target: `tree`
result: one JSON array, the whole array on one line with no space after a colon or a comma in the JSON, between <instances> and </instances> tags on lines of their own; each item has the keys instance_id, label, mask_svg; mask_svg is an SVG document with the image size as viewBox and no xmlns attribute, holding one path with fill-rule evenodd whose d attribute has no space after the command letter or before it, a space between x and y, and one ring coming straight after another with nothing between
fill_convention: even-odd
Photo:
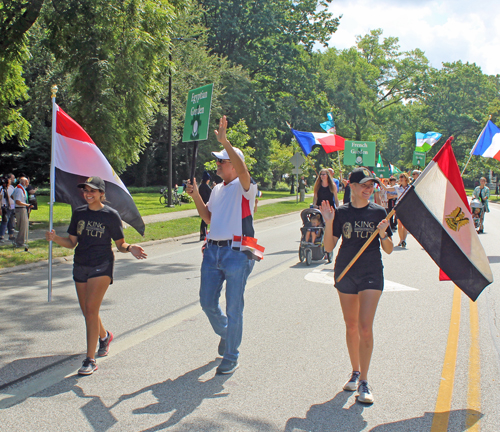
<instances>
[{"instance_id":1,"label":"tree","mask_svg":"<svg viewBox=\"0 0 500 432\"><path fill-rule=\"evenodd\" d=\"M43 4L43 0L22 1L18 0L4 0L0 6L0 143L5 143L6 140L16 137L23 143L28 137L29 131L29 122L22 117L20 104L27 99L27 88L22 77L22 64L28 59L28 52L25 47L26 33L36 21L40 13Z\"/></svg>"},{"instance_id":2,"label":"tree","mask_svg":"<svg viewBox=\"0 0 500 432\"><path fill-rule=\"evenodd\" d=\"M175 14L173 4L167 0L125 0L118 2L105 2L97 0L61 0L47 5L42 14L47 31L46 43L62 66L63 71L70 76L66 111L85 128L118 172L122 171L127 165L138 161L139 155L149 138L150 127L158 108L160 81L168 65L168 52L170 45L170 30Z\"/></svg>"}]
</instances>

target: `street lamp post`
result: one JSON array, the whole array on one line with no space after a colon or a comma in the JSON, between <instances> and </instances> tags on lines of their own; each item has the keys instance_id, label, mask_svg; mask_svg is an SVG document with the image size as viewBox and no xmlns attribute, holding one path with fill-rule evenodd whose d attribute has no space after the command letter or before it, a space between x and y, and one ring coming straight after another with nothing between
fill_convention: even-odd
<instances>
[{"instance_id":1,"label":"street lamp post","mask_svg":"<svg viewBox=\"0 0 500 432\"><path fill-rule=\"evenodd\" d=\"M167 182L168 194L167 207L173 207L172 200L172 177L173 165L172 158L173 160L172 144L172 49L170 49L169 56L169 73L168 96L168 139L167 143L168 153L168 180ZM193 37L186 37L172 38L172 40L187 41L196 40L200 35Z\"/></svg>"}]
</instances>

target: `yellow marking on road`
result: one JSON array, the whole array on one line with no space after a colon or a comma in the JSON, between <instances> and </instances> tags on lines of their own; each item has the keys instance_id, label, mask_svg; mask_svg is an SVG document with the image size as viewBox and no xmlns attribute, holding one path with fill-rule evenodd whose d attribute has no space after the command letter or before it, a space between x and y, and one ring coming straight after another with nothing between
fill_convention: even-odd
<instances>
[{"instance_id":1,"label":"yellow marking on road","mask_svg":"<svg viewBox=\"0 0 500 432\"><path fill-rule=\"evenodd\" d=\"M438 392L431 429L431 432L444 432L448 430L448 426L451 407L451 401L452 397L455 373L457 354L461 307L461 291L455 285L451 314L449 331L442 373L441 381Z\"/></svg>"},{"instance_id":2,"label":"yellow marking on road","mask_svg":"<svg viewBox=\"0 0 500 432\"><path fill-rule=\"evenodd\" d=\"M70 362L50 369L42 374L11 388L7 388L0 392L0 410L14 405L35 394L56 384L66 378L71 376L75 376L80 365L78 360L74 360ZM167 317L154 325L113 342L112 349L107 357L99 358L98 363L100 364L129 349L139 344L172 328L185 320L193 318L202 311L200 305L196 304L189 307L171 316ZM246 290L263 283L270 279L287 270L297 262L297 257L293 258L269 270L263 272L248 280Z\"/></svg>"},{"instance_id":3,"label":"yellow marking on road","mask_svg":"<svg viewBox=\"0 0 500 432\"><path fill-rule=\"evenodd\" d=\"M473 432L479 432L480 430L481 387L480 380L481 380L480 359L479 330L478 308L476 302L470 301L470 345L469 360L468 383L467 408L466 423L467 430Z\"/></svg>"}]
</instances>

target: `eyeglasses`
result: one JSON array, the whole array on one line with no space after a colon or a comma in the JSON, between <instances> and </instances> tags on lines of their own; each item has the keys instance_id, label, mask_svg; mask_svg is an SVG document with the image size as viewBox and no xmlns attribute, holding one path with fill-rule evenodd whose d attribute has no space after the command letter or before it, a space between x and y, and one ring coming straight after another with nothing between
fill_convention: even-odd
<instances>
[{"instance_id":1,"label":"eyeglasses","mask_svg":"<svg viewBox=\"0 0 500 432\"><path fill-rule=\"evenodd\" d=\"M320 176L325 176L329 174L326 173L321 173Z\"/></svg>"},{"instance_id":2,"label":"eyeglasses","mask_svg":"<svg viewBox=\"0 0 500 432\"><path fill-rule=\"evenodd\" d=\"M403 176L400 176L399 179L404 179L407 177Z\"/></svg>"},{"instance_id":3,"label":"eyeglasses","mask_svg":"<svg viewBox=\"0 0 500 432\"><path fill-rule=\"evenodd\" d=\"M227 162L230 162L230 160L225 159L221 159L217 158L216 161L221 164L223 164Z\"/></svg>"}]
</instances>

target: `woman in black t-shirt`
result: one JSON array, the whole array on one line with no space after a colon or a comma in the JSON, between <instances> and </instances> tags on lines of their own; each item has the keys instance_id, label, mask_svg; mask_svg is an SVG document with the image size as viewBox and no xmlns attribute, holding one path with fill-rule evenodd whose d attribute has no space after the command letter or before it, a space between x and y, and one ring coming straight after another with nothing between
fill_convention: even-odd
<instances>
[{"instance_id":1,"label":"woman in black t-shirt","mask_svg":"<svg viewBox=\"0 0 500 432\"><path fill-rule=\"evenodd\" d=\"M113 279L113 271L114 257L111 240L113 239L119 251L124 253L129 252L138 259L143 259L147 257L142 247L125 243L124 238L121 218L115 210L103 204L105 189L104 181L99 177L89 177L86 182L77 186L83 189L83 194L87 204L74 210L68 231L69 237L63 237L57 236L54 230L46 233L46 240L55 242L61 246L71 249L76 248L74 259L73 276L75 283L80 306L86 321L87 339L87 354L82 366L77 373L81 375L90 375L98 368L95 359L95 351L99 340L98 356L106 356L109 351L109 345L113 338L113 334L105 330L99 315L99 310L104 296Z\"/></svg>"},{"instance_id":2,"label":"woman in black t-shirt","mask_svg":"<svg viewBox=\"0 0 500 432\"><path fill-rule=\"evenodd\" d=\"M313 191L314 191L313 205L319 208L323 201L327 201L332 208L337 208L338 206L337 190L336 186L331 177L327 169L321 169L318 177L316 180Z\"/></svg>"},{"instance_id":3,"label":"woman in black t-shirt","mask_svg":"<svg viewBox=\"0 0 500 432\"><path fill-rule=\"evenodd\" d=\"M373 346L373 323L379 299L383 289L383 268L380 247L389 254L393 251L392 235L384 208L374 203L370 203L369 199L374 189L374 184L379 181L374 178L369 170L363 167L354 170L350 175L351 199L350 203L341 206L335 211L328 203L323 202L321 209L325 222L324 248L326 252L332 251L336 245L339 238L342 237L342 243L335 262L334 274L336 280L374 231L378 230L378 235L372 242L340 281L335 283L338 292L346 326L346 340L352 368L352 374L344 386L344 390L357 392L358 401L365 403L373 403L373 396L368 386L367 377Z\"/></svg>"}]
</instances>

